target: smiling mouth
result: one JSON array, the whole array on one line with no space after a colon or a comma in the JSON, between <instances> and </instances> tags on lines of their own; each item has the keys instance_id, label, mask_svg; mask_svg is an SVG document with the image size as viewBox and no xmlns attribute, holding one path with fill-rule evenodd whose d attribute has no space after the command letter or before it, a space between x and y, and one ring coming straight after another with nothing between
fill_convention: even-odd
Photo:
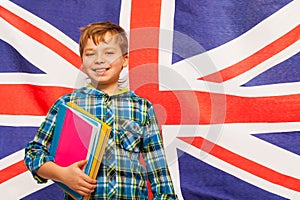
<instances>
[{"instance_id":1,"label":"smiling mouth","mask_svg":"<svg viewBox=\"0 0 300 200\"><path fill-rule=\"evenodd\" d=\"M99 69L98 67L97 69L93 69L94 72L99 73L103 73L109 70L109 68L101 68Z\"/></svg>"}]
</instances>

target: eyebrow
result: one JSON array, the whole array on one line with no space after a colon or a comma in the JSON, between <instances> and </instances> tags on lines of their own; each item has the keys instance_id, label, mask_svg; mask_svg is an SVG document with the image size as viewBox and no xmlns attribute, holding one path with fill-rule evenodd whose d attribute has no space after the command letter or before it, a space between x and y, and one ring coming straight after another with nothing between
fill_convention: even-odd
<instances>
[{"instance_id":1,"label":"eyebrow","mask_svg":"<svg viewBox=\"0 0 300 200\"><path fill-rule=\"evenodd\" d=\"M113 47L107 47L103 48L103 50L117 50L117 48ZM97 48L86 48L85 47L84 52L87 51L93 51Z\"/></svg>"},{"instance_id":2,"label":"eyebrow","mask_svg":"<svg viewBox=\"0 0 300 200\"><path fill-rule=\"evenodd\" d=\"M85 47L84 52L89 51L93 51L95 49L91 48L86 48Z\"/></svg>"}]
</instances>

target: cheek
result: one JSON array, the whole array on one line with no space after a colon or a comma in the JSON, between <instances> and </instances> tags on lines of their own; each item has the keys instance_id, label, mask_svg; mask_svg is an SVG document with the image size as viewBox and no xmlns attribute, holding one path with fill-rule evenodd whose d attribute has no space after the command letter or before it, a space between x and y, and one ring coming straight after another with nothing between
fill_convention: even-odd
<instances>
[{"instance_id":1,"label":"cheek","mask_svg":"<svg viewBox=\"0 0 300 200\"><path fill-rule=\"evenodd\" d=\"M111 64L113 64L117 62L117 58L115 57L106 57L105 59L106 63Z\"/></svg>"},{"instance_id":2,"label":"cheek","mask_svg":"<svg viewBox=\"0 0 300 200\"><path fill-rule=\"evenodd\" d=\"M83 58L82 65L85 67L83 68L87 68L93 64L94 60L93 58Z\"/></svg>"},{"instance_id":3,"label":"cheek","mask_svg":"<svg viewBox=\"0 0 300 200\"><path fill-rule=\"evenodd\" d=\"M110 60L109 61L110 64L113 65L123 65L123 61L121 57L116 57Z\"/></svg>"}]
</instances>

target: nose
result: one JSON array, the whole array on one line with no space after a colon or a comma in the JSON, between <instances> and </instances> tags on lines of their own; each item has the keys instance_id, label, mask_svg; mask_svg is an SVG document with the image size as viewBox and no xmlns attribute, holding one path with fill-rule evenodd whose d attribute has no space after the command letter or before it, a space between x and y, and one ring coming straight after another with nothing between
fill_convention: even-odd
<instances>
[{"instance_id":1,"label":"nose","mask_svg":"<svg viewBox=\"0 0 300 200\"><path fill-rule=\"evenodd\" d=\"M98 54L95 59L95 63L97 64L101 64L105 63L105 60L101 54Z\"/></svg>"}]
</instances>

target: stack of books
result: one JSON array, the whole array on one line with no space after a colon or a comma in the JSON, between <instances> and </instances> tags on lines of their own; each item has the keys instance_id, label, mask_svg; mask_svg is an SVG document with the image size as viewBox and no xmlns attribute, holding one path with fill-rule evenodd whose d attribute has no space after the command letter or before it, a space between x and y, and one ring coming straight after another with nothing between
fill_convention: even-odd
<instances>
[{"instance_id":1,"label":"stack of books","mask_svg":"<svg viewBox=\"0 0 300 200\"><path fill-rule=\"evenodd\" d=\"M56 121L56 125L54 130L52 143L50 147L50 155L54 156L56 164L65 167L81 160L89 160L82 171L95 180L103 157L108 139L111 131L111 127L105 123L83 109L76 104L71 102L67 104L62 104L60 105ZM75 199L88 199L88 197L83 197L62 183L54 181L58 185Z\"/></svg>"}]
</instances>

